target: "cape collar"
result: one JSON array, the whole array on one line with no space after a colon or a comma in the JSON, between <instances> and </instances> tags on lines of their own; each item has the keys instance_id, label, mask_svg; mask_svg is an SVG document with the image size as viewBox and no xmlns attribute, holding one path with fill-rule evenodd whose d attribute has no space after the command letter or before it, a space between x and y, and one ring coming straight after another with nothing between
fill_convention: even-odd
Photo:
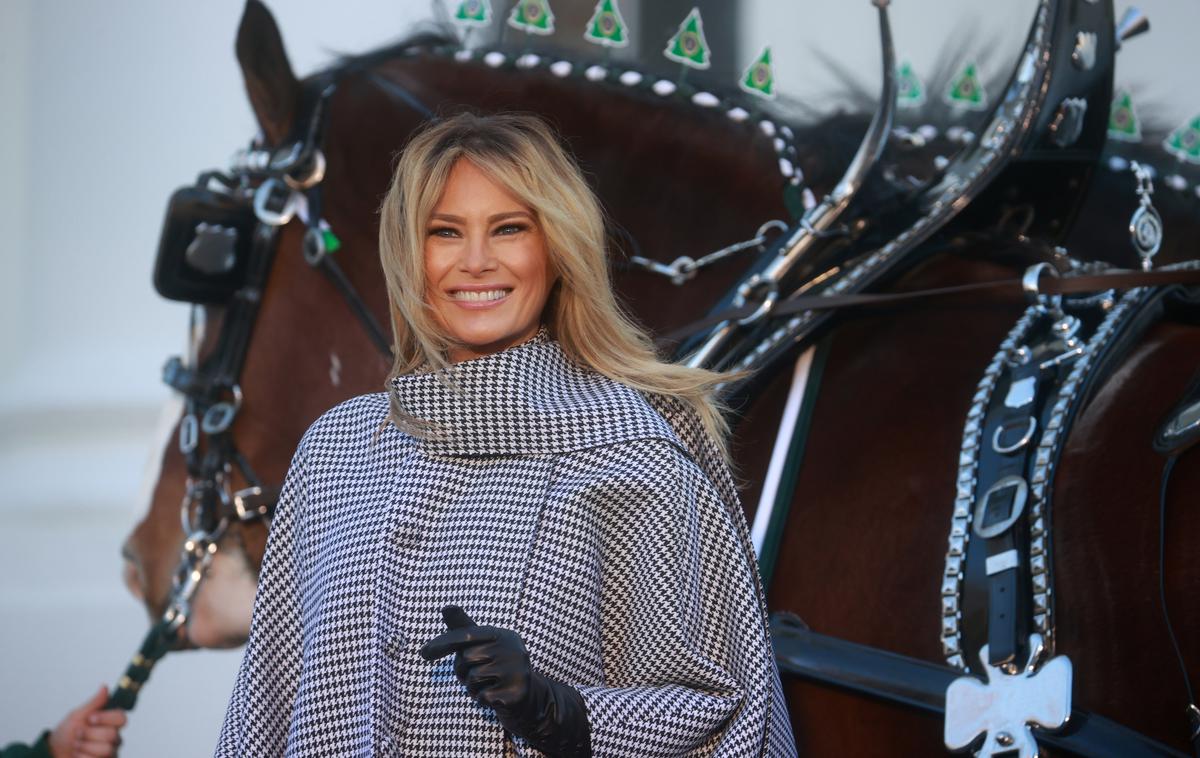
<instances>
[{"instance_id":1,"label":"cape collar","mask_svg":"<svg viewBox=\"0 0 1200 758\"><path fill-rule=\"evenodd\" d=\"M636 439L658 437L680 444L672 428L639 392L569 359L544 326L530 340L497 353L461 362L437 371L419 371L391 379L391 393L403 412L429 423L433 429L418 434L421 443L430 454L475 456L561 453Z\"/></svg>"}]
</instances>

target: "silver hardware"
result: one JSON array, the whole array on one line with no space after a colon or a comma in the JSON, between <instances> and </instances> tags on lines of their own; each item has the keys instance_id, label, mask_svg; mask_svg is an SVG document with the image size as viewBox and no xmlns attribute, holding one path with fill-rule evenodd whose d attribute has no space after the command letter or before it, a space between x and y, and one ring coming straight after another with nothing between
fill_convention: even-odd
<instances>
[{"instance_id":1,"label":"silver hardware","mask_svg":"<svg viewBox=\"0 0 1200 758\"><path fill-rule=\"evenodd\" d=\"M1077 141L1081 133L1087 110L1087 100L1077 97L1069 97L1061 101L1048 128L1051 134L1051 138L1055 145L1060 148L1069 147Z\"/></svg>"},{"instance_id":2,"label":"silver hardware","mask_svg":"<svg viewBox=\"0 0 1200 758\"><path fill-rule=\"evenodd\" d=\"M1007 531L1022 513L1028 497L1028 486L1023 476L1011 475L1002 478L993 484L976 502L972 528L976 535L985 539L994 537ZM989 500L995 495L1009 488L1013 489L1012 498L1012 505L1009 513L1006 517L995 523L984 526L984 516Z\"/></svg>"},{"instance_id":3,"label":"silver hardware","mask_svg":"<svg viewBox=\"0 0 1200 758\"><path fill-rule=\"evenodd\" d=\"M321 149L315 149L312 156L312 166L308 173L299 177L294 177L290 172L283 174L283 179L288 186L296 190L305 190L323 181L326 170L326 159Z\"/></svg>"},{"instance_id":4,"label":"silver hardware","mask_svg":"<svg viewBox=\"0 0 1200 758\"><path fill-rule=\"evenodd\" d=\"M961 572L961 567L962 559L958 557L947 558L945 573L949 576L953 576L957 577Z\"/></svg>"},{"instance_id":5,"label":"silver hardware","mask_svg":"<svg viewBox=\"0 0 1200 758\"><path fill-rule=\"evenodd\" d=\"M1019 562L1018 553L1014 548L1001 553L987 557L985 563L987 576L991 576L1007 570L1017 568Z\"/></svg>"},{"instance_id":6,"label":"silver hardware","mask_svg":"<svg viewBox=\"0 0 1200 758\"><path fill-rule=\"evenodd\" d=\"M1169 444L1183 436L1191 433L1200 428L1200 400L1183 408L1163 426L1162 437Z\"/></svg>"},{"instance_id":7,"label":"silver hardware","mask_svg":"<svg viewBox=\"0 0 1200 758\"><path fill-rule=\"evenodd\" d=\"M1125 41L1150 30L1149 18L1139 9L1135 7L1130 7L1125 11L1115 27L1115 49L1119 50Z\"/></svg>"},{"instance_id":8,"label":"silver hardware","mask_svg":"<svg viewBox=\"0 0 1200 758\"><path fill-rule=\"evenodd\" d=\"M735 302L739 305L743 304L753 297L761 295L762 299L755 311L745 317L736 320L739 325L748 325L757 322L771 311L779 297L778 280L755 275L741 285L738 290Z\"/></svg>"},{"instance_id":9,"label":"silver hardware","mask_svg":"<svg viewBox=\"0 0 1200 758\"><path fill-rule=\"evenodd\" d=\"M1079 357L1083 355L1085 351L1084 347L1078 346L1060 354L1039 364L1039 370L1044 371Z\"/></svg>"},{"instance_id":10,"label":"silver hardware","mask_svg":"<svg viewBox=\"0 0 1200 758\"><path fill-rule=\"evenodd\" d=\"M189 311L189 321L186 353L184 366L195 369L199 364L199 353L204 338L206 326L206 312L203 306L193 303Z\"/></svg>"},{"instance_id":11,"label":"silver hardware","mask_svg":"<svg viewBox=\"0 0 1200 758\"><path fill-rule=\"evenodd\" d=\"M1042 636L1033 633L1029 639L1030 656L1023 670L1009 675L1001 667L989 665L986 644L980 649L980 659L987 681L969 675L957 678L947 687L944 732L944 743L950 750L963 750L985 732L987 737L976 755L989 757L1015 750L1020 758L1033 758L1039 752L1030 724L1052 731L1065 726L1070 716L1073 667L1067 656L1053 657L1037 668L1037 663L1043 649Z\"/></svg>"},{"instance_id":12,"label":"silver hardware","mask_svg":"<svg viewBox=\"0 0 1200 758\"><path fill-rule=\"evenodd\" d=\"M886 7L879 6L879 15L883 85L880 102L856 153L838 184L817 206L804 214L802 223L783 244L778 254L754 278L774 282L776 287L818 241L820 233L832 228L858 192L887 145L895 111L898 82L895 52ZM685 360L686 364L693 367L707 366L737 330L734 324L726 323L711 332L701 345ZM735 368L744 368L765 357L769 350L785 339L763 341L764 348L746 356ZM761 316L753 315L751 322ZM892 242L899 242L899 235Z\"/></svg>"},{"instance_id":13,"label":"silver hardware","mask_svg":"<svg viewBox=\"0 0 1200 758\"><path fill-rule=\"evenodd\" d=\"M198 443L199 431L199 423L194 413L189 413L181 420L179 432L179 451L185 455L195 450Z\"/></svg>"},{"instance_id":14,"label":"silver hardware","mask_svg":"<svg viewBox=\"0 0 1200 758\"><path fill-rule=\"evenodd\" d=\"M227 430L232 423L242 404L244 397L239 384L232 387L233 401L222 401L214 404L207 409L201 422L201 429L208 435L218 434Z\"/></svg>"},{"instance_id":15,"label":"silver hardware","mask_svg":"<svg viewBox=\"0 0 1200 758\"><path fill-rule=\"evenodd\" d=\"M1045 296L1040 291L1039 283L1042 274L1047 273L1058 278L1058 271L1050 263L1040 262L1027 268L1022 278L1022 287L1030 303L1035 303L1052 312L1061 312L1061 296Z\"/></svg>"},{"instance_id":16,"label":"silver hardware","mask_svg":"<svg viewBox=\"0 0 1200 758\"><path fill-rule=\"evenodd\" d=\"M274 178L269 178L262 183L255 192L253 204L256 216L261 223L271 226L282 226L291 221L295 214L299 195L279 180ZM283 197L282 202L277 199Z\"/></svg>"},{"instance_id":17,"label":"silver hardware","mask_svg":"<svg viewBox=\"0 0 1200 758\"><path fill-rule=\"evenodd\" d=\"M1028 364L1031 357L1031 352L1027 346L1022 345L1017 347L1004 351L1004 360L1009 366L1014 368Z\"/></svg>"},{"instance_id":18,"label":"silver hardware","mask_svg":"<svg viewBox=\"0 0 1200 758\"><path fill-rule=\"evenodd\" d=\"M269 504L261 499L264 494L264 489L260 486L253 486L236 491L232 496L232 505L240 521L249 521L266 518L269 512ZM258 503L252 503L255 499Z\"/></svg>"},{"instance_id":19,"label":"silver hardware","mask_svg":"<svg viewBox=\"0 0 1200 758\"><path fill-rule=\"evenodd\" d=\"M686 256L680 256L668 265L640 256L630 256L629 262L651 272L661 274L670 278L673 284L680 285L693 278L698 271L735 253L750 249L761 248L768 238L767 232L772 229L785 232L788 226L780 220L770 220L761 225L753 238L732 244L696 259Z\"/></svg>"},{"instance_id":20,"label":"silver hardware","mask_svg":"<svg viewBox=\"0 0 1200 758\"><path fill-rule=\"evenodd\" d=\"M185 493L181 502L181 522L185 533L190 533L202 530L202 524L195 523L206 492L213 492L222 504L222 512L226 512L231 505L231 499L225 477L218 472L214 480L195 481L188 477ZM224 520L220 520L218 525L210 534L218 535L224 531Z\"/></svg>"},{"instance_id":21,"label":"silver hardware","mask_svg":"<svg viewBox=\"0 0 1200 758\"><path fill-rule=\"evenodd\" d=\"M195 237L186 248L185 259L189 266L207 275L215 275L227 273L232 270L236 262L236 253L237 229L201 221L195 227Z\"/></svg>"},{"instance_id":22,"label":"silver hardware","mask_svg":"<svg viewBox=\"0 0 1200 758\"><path fill-rule=\"evenodd\" d=\"M1150 172L1136 161L1132 161L1131 167L1137 178L1137 187L1135 191L1139 198L1140 204L1130 219L1129 228L1132 243L1141 260L1143 270L1148 271L1152 269L1152 260L1161 247L1163 235L1163 223L1161 217L1152 204L1153 184Z\"/></svg>"},{"instance_id":23,"label":"silver hardware","mask_svg":"<svg viewBox=\"0 0 1200 758\"><path fill-rule=\"evenodd\" d=\"M1016 409L1022 408L1031 404L1035 400L1036 386L1036 377L1026 377L1012 382L1004 401L1005 407Z\"/></svg>"},{"instance_id":24,"label":"silver hardware","mask_svg":"<svg viewBox=\"0 0 1200 758\"><path fill-rule=\"evenodd\" d=\"M1000 441L1000 435L1004 431L1004 427L999 427L995 430L992 441L992 447L998 453L1005 454L1009 454L1022 448L1029 443L1036 429L1037 422L1035 417L1031 416L1028 419L1028 425L1026 430L1019 439L1008 445L1002 445Z\"/></svg>"},{"instance_id":25,"label":"silver hardware","mask_svg":"<svg viewBox=\"0 0 1200 758\"><path fill-rule=\"evenodd\" d=\"M1083 71L1090 71L1095 65L1097 42L1097 35L1093 32L1078 31L1075 36L1075 44L1072 54L1072 63L1079 69Z\"/></svg>"},{"instance_id":26,"label":"silver hardware","mask_svg":"<svg viewBox=\"0 0 1200 758\"><path fill-rule=\"evenodd\" d=\"M324 231L321 227L314 226L307 229L302 242L302 256L309 265L315 267L319 265L327 253Z\"/></svg>"}]
</instances>

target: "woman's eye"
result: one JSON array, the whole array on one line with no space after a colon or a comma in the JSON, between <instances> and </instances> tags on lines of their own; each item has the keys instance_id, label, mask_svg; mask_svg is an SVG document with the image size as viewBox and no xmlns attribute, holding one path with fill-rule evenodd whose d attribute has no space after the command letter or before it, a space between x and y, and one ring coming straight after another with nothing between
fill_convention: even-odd
<instances>
[{"instance_id":1,"label":"woman's eye","mask_svg":"<svg viewBox=\"0 0 1200 758\"><path fill-rule=\"evenodd\" d=\"M527 230L526 226L522 224L506 224L497 228L496 233L504 235L514 234Z\"/></svg>"},{"instance_id":2,"label":"woman's eye","mask_svg":"<svg viewBox=\"0 0 1200 758\"><path fill-rule=\"evenodd\" d=\"M429 230L430 236L451 237L457 234L457 230L447 227L436 227Z\"/></svg>"}]
</instances>

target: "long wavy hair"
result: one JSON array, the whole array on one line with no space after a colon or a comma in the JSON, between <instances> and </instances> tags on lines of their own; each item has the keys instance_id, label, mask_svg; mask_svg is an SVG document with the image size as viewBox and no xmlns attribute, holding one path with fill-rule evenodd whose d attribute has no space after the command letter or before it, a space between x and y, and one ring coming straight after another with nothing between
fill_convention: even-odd
<instances>
[{"instance_id":1,"label":"long wavy hair","mask_svg":"<svg viewBox=\"0 0 1200 758\"><path fill-rule=\"evenodd\" d=\"M379 249L388 294L394 341L394 363L387 380L422 369L446 369L451 337L444 332L425 296L424 248L430 218L456 161L467 159L531 210L545 238L551 268L558 276L542 315L542 321L570 359L641 392L678 398L694 408L704 426L728 458L725 440L729 428L713 390L730 376L664 361L656 354L652 338L623 311L613 291L607 257L604 211L575 160L553 131L540 117L517 113L486 115L462 113L432 123L413 136L398 158L391 183L381 205ZM391 420L401 429L412 430L421 425L398 408L393 393Z\"/></svg>"}]
</instances>

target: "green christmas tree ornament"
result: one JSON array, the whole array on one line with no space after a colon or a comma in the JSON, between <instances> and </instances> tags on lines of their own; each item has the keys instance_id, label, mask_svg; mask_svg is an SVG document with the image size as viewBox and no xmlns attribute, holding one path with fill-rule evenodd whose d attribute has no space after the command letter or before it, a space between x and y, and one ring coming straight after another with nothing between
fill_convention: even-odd
<instances>
[{"instance_id":1,"label":"green christmas tree ornament","mask_svg":"<svg viewBox=\"0 0 1200 758\"><path fill-rule=\"evenodd\" d=\"M910 62L904 61L899 66L897 72L897 104L902 108L918 108L926 102L925 86L915 73Z\"/></svg>"},{"instance_id":2,"label":"green christmas tree ornament","mask_svg":"<svg viewBox=\"0 0 1200 758\"><path fill-rule=\"evenodd\" d=\"M1175 130L1167 137L1163 144L1166 150L1181 160L1193 163L1200 164L1200 113Z\"/></svg>"},{"instance_id":3,"label":"green christmas tree ornament","mask_svg":"<svg viewBox=\"0 0 1200 758\"><path fill-rule=\"evenodd\" d=\"M702 21L698 10L695 6L681 24L678 31L668 42L663 54L667 58L692 68L701 69L706 69L710 67L710 52L706 41L704 37Z\"/></svg>"},{"instance_id":4,"label":"green christmas tree ornament","mask_svg":"<svg viewBox=\"0 0 1200 758\"><path fill-rule=\"evenodd\" d=\"M608 47L624 47L629 44L628 29L622 16L617 6L616 0L601 0L595 5L595 10L587 26L584 37L587 41Z\"/></svg>"},{"instance_id":5,"label":"green christmas tree ornament","mask_svg":"<svg viewBox=\"0 0 1200 758\"><path fill-rule=\"evenodd\" d=\"M549 6L548 0L521 0L513 7L507 21L508 25L528 33L548 35L554 32L554 16Z\"/></svg>"},{"instance_id":6,"label":"green christmas tree ornament","mask_svg":"<svg viewBox=\"0 0 1200 758\"><path fill-rule=\"evenodd\" d=\"M1115 94L1111 108L1107 132L1110 138L1122 141L1133 142L1140 142L1142 138L1139 118L1136 113L1130 93L1125 90L1118 90Z\"/></svg>"},{"instance_id":7,"label":"green christmas tree ornament","mask_svg":"<svg viewBox=\"0 0 1200 758\"><path fill-rule=\"evenodd\" d=\"M954 78L945 94L944 100L950 105L971 110L985 110L987 106L987 98L981 81L978 75L977 65L973 62L968 62L958 76Z\"/></svg>"},{"instance_id":8,"label":"green christmas tree ornament","mask_svg":"<svg viewBox=\"0 0 1200 758\"><path fill-rule=\"evenodd\" d=\"M464 27L485 26L490 24L492 19L492 11L489 0L461 0L452 16L452 21L456 24Z\"/></svg>"},{"instance_id":9,"label":"green christmas tree ornament","mask_svg":"<svg viewBox=\"0 0 1200 758\"><path fill-rule=\"evenodd\" d=\"M749 94L768 99L774 99L776 95L770 48L765 46L759 56L747 67L738 83L738 87Z\"/></svg>"}]
</instances>

